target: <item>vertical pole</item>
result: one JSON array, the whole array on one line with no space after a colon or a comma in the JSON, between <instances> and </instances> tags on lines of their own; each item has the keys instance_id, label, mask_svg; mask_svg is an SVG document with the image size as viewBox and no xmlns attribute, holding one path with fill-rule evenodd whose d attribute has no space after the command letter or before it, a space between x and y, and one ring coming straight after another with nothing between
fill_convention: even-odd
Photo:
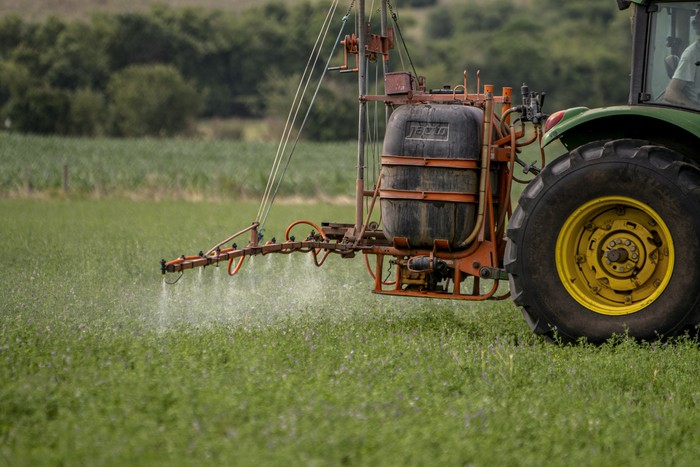
<instances>
[{"instance_id":1,"label":"vertical pole","mask_svg":"<svg viewBox=\"0 0 700 467\"><path fill-rule=\"evenodd\" d=\"M388 36L388 29L387 6L387 0L382 0L381 3L380 15L381 27L381 34L384 38ZM383 76L385 77L390 71L390 66L388 56L382 61L383 67ZM389 103L385 104L386 118L387 123L392 111L392 107Z\"/></svg>"},{"instance_id":2,"label":"vertical pole","mask_svg":"<svg viewBox=\"0 0 700 467\"><path fill-rule=\"evenodd\" d=\"M31 190L31 186L30 175L29 165L25 162L24 164L24 168L23 172L24 178L23 182L25 194L29 194Z\"/></svg>"},{"instance_id":3,"label":"vertical pole","mask_svg":"<svg viewBox=\"0 0 700 467\"><path fill-rule=\"evenodd\" d=\"M69 184L69 176L68 165L67 161L64 161L63 168L63 181L62 186L64 194L68 194Z\"/></svg>"},{"instance_id":4,"label":"vertical pole","mask_svg":"<svg viewBox=\"0 0 700 467\"><path fill-rule=\"evenodd\" d=\"M512 87L502 87L502 95L504 99L503 104L501 108L501 115L508 111L512 106L512 91L513 91ZM505 123L510 125L510 117L507 117Z\"/></svg>"},{"instance_id":5,"label":"vertical pole","mask_svg":"<svg viewBox=\"0 0 700 467\"><path fill-rule=\"evenodd\" d=\"M375 277L375 292L381 292L383 287L382 286L383 265L383 261L384 255L382 254L376 254Z\"/></svg>"},{"instance_id":6,"label":"vertical pole","mask_svg":"<svg viewBox=\"0 0 700 467\"><path fill-rule=\"evenodd\" d=\"M358 57L359 68L358 73L359 106L358 127L358 146L357 165L356 198L355 235L359 235L363 224L364 169L365 164L366 118L366 103L364 99L366 95L366 62L365 51L366 33L365 10L365 0L360 0L357 4Z\"/></svg>"}]
</instances>

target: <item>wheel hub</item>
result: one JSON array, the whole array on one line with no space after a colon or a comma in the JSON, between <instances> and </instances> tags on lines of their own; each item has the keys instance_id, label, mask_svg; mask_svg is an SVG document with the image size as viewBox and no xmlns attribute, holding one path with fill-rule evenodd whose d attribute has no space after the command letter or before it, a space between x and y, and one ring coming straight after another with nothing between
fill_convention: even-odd
<instances>
[{"instance_id":1,"label":"wheel hub","mask_svg":"<svg viewBox=\"0 0 700 467\"><path fill-rule=\"evenodd\" d=\"M608 315L619 315L637 312L652 303L661 293L670 279L673 267L673 248L670 232L656 212L646 205L630 198L622 197L605 197L587 203L575 211L566 221L557 239L556 258L559 276L568 292L581 304L595 312Z\"/></svg>"}]
</instances>

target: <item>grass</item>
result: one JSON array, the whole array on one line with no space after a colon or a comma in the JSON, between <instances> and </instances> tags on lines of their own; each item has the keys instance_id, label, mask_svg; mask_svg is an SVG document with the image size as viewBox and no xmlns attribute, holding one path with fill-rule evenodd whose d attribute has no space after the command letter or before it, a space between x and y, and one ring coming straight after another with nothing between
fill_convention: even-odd
<instances>
[{"instance_id":1,"label":"grass","mask_svg":"<svg viewBox=\"0 0 700 467\"><path fill-rule=\"evenodd\" d=\"M224 199L259 198L264 191L278 145L271 142L210 141L145 139L137 140L62 138L1 134L0 139L0 197L59 196L64 195L64 166L67 167L67 193L74 197L116 197L199 199ZM280 189L280 196L287 197L299 196L308 198L353 196L354 188L355 145L351 143L302 143L297 146L292 158L293 162Z\"/></svg>"},{"instance_id":2,"label":"grass","mask_svg":"<svg viewBox=\"0 0 700 467\"><path fill-rule=\"evenodd\" d=\"M367 292L371 284L359 261L332 259L321 270L312 267L308 256L255 257L235 279L214 268L188 274L174 286L164 286L158 273L158 260L206 248L250 219L258 206L251 203L135 202L123 199L75 200L0 199L0 250L3 256L0 292L0 465L31 465L694 465L700 455L697 439L699 398L698 344L682 339L672 343L639 344L623 337L600 347L550 345L533 336L510 302L472 304L377 297ZM352 217L351 208L321 204L314 206L288 206L274 215L268 230L278 232L291 218L344 221Z\"/></svg>"}]
</instances>

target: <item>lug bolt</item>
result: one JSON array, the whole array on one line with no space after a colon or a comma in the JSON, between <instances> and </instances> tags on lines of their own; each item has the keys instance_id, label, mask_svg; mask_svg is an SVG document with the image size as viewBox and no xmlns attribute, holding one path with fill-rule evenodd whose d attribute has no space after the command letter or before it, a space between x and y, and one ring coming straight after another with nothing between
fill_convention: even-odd
<instances>
[{"instance_id":1,"label":"lug bolt","mask_svg":"<svg viewBox=\"0 0 700 467\"><path fill-rule=\"evenodd\" d=\"M629 239L626 239L624 242L624 243L626 246L630 246L631 242Z\"/></svg>"},{"instance_id":2,"label":"lug bolt","mask_svg":"<svg viewBox=\"0 0 700 467\"><path fill-rule=\"evenodd\" d=\"M576 258L576 262L579 263L583 263L585 261L585 257L582 255L577 255Z\"/></svg>"},{"instance_id":3,"label":"lug bolt","mask_svg":"<svg viewBox=\"0 0 700 467\"><path fill-rule=\"evenodd\" d=\"M624 297L624 300L626 304L630 304L632 301L631 295L630 297L629 295Z\"/></svg>"},{"instance_id":4,"label":"lug bolt","mask_svg":"<svg viewBox=\"0 0 700 467\"><path fill-rule=\"evenodd\" d=\"M661 281L660 279L656 279L654 282L654 285L655 287L659 287L661 285Z\"/></svg>"},{"instance_id":5,"label":"lug bolt","mask_svg":"<svg viewBox=\"0 0 700 467\"><path fill-rule=\"evenodd\" d=\"M610 241L609 244L610 247L614 247L615 245L615 241Z\"/></svg>"}]
</instances>

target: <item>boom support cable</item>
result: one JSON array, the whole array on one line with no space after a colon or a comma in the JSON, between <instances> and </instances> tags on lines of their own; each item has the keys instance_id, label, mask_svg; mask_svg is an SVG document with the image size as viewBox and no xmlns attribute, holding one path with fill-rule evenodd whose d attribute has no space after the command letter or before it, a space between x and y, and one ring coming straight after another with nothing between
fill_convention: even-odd
<instances>
[{"instance_id":1,"label":"boom support cable","mask_svg":"<svg viewBox=\"0 0 700 467\"><path fill-rule=\"evenodd\" d=\"M387 5L390 11L392 19L396 27L397 32L401 40L404 50L405 48L406 54L412 69L415 76L418 77L418 74L415 67L413 62L407 45L404 37L401 30L399 22L398 15L394 10L391 4L390 0L385 0L387 1Z\"/></svg>"},{"instance_id":2,"label":"boom support cable","mask_svg":"<svg viewBox=\"0 0 700 467\"><path fill-rule=\"evenodd\" d=\"M259 221L267 204L271 204L270 197L281 162L284 153L302 104L303 98L307 91L311 79L312 73L316 66L322 47L325 42L332 18L337 7L338 0L335 0L332 4L328 11L308 59L294 96L280 142L278 146L271 170L267 182L264 194L256 218Z\"/></svg>"},{"instance_id":3,"label":"boom support cable","mask_svg":"<svg viewBox=\"0 0 700 467\"><path fill-rule=\"evenodd\" d=\"M260 224L262 230L281 185L294 153L304 128L319 92L324 79L328 70L328 66L324 66L324 68L300 126L291 148L287 156L284 167L280 176L276 177L276 170L273 180L276 178L277 182L274 190L270 197L271 185L267 191L266 189L267 199L262 200L268 205L261 204L261 210L258 215L263 215ZM342 19L342 23L335 42L332 47L330 54L326 63L330 63L344 32L345 26L348 20L347 13ZM284 149L281 154L284 154L291 133L291 129L287 134L287 140L284 144ZM323 37L324 42L330 25L330 20L325 28ZM338 2L336 1L332 7L334 13ZM282 158L280 157L276 167L279 168ZM297 110L298 111L301 105L301 99L299 99ZM318 57L314 63L315 68ZM310 79L311 73L308 74ZM305 87L304 93L307 91ZM261 212L264 211L264 216Z\"/></svg>"}]
</instances>

